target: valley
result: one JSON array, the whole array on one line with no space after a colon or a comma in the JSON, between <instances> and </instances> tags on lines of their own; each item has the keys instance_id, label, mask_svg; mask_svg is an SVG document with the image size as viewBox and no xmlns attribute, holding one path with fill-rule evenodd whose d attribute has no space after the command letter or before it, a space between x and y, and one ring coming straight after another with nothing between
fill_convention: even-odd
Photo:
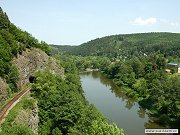
<instances>
[{"instance_id":1,"label":"valley","mask_svg":"<svg viewBox=\"0 0 180 135\"><path fill-rule=\"evenodd\" d=\"M94 39L76 46L65 45L57 45L49 44L44 41L40 41L27 32L21 29L11 22L7 14L0 7L0 135L81 135L143 135L145 129L161 128L170 129L178 129L180 121L180 76L179 72L180 64L180 34L168 32L155 32L112 35ZM28 85L28 88L23 88Z\"/></svg>"}]
</instances>

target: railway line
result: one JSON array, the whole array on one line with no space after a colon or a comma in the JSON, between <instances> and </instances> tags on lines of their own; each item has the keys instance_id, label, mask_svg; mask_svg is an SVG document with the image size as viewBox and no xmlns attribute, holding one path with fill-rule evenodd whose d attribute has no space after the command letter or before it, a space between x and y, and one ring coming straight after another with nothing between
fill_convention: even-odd
<instances>
[{"instance_id":1,"label":"railway line","mask_svg":"<svg viewBox=\"0 0 180 135\"><path fill-rule=\"evenodd\" d=\"M31 88L29 87L21 91L8 102L0 111L0 124L2 124L4 122L5 118L8 114L11 109L19 102L21 98L29 92Z\"/></svg>"}]
</instances>

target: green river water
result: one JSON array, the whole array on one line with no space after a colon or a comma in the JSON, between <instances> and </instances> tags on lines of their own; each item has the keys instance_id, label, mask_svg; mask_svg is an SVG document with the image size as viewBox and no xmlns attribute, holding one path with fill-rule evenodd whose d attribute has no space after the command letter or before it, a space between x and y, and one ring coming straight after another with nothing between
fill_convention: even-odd
<instances>
[{"instance_id":1,"label":"green river water","mask_svg":"<svg viewBox=\"0 0 180 135\"><path fill-rule=\"evenodd\" d=\"M85 95L88 101L96 106L98 110L102 112L108 119L108 121L116 123L118 127L123 128L125 132L125 134L132 135L144 135L144 132L145 128L163 128L158 125L151 120L144 109L140 107L138 103L124 95L121 89L115 85L112 81L99 72L87 72L85 73L81 73L80 76L82 84L83 89L85 93Z\"/></svg>"}]
</instances>

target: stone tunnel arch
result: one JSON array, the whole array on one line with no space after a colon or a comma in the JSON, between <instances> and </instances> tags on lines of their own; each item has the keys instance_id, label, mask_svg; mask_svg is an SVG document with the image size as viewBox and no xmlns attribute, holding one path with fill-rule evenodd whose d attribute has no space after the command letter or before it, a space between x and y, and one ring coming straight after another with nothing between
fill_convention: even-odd
<instances>
[{"instance_id":1,"label":"stone tunnel arch","mask_svg":"<svg viewBox=\"0 0 180 135\"><path fill-rule=\"evenodd\" d=\"M29 75L29 82L32 83L34 82L36 78L35 77L31 75L30 77Z\"/></svg>"}]
</instances>

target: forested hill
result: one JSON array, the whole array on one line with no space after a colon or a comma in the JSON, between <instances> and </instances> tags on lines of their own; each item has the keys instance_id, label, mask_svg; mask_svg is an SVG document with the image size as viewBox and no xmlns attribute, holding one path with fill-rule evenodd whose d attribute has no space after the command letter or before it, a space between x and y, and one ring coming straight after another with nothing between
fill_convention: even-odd
<instances>
[{"instance_id":1,"label":"forested hill","mask_svg":"<svg viewBox=\"0 0 180 135\"><path fill-rule=\"evenodd\" d=\"M99 56L106 56L120 59L126 57L147 55L151 53L158 52L162 54L164 54L165 57L170 56L176 57L180 57L180 34L178 33L171 33L160 32L156 33L148 33L130 34L126 34L107 36L102 38L98 38L82 44L78 46L57 46L60 50L65 51L71 54L78 55L86 56L90 55Z\"/></svg>"}]
</instances>

